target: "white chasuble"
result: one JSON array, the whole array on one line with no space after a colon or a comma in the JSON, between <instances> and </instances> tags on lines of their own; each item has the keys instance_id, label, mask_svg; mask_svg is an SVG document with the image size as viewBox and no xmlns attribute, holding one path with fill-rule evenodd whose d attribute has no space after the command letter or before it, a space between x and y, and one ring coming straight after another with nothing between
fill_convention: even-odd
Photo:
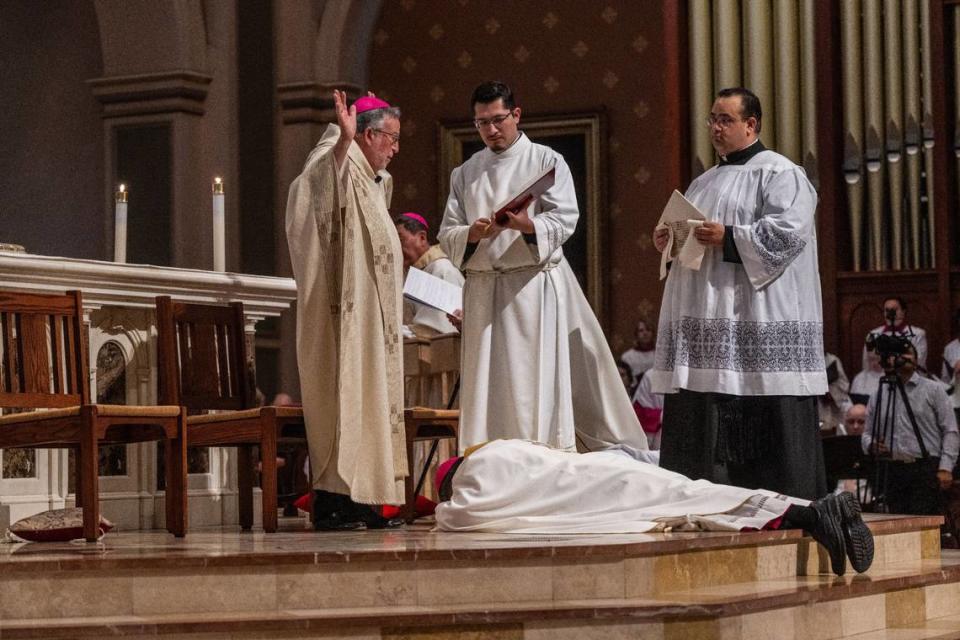
<instances>
[{"instance_id":1,"label":"white chasuble","mask_svg":"<svg viewBox=\"0 0 960 640\"><path fill-rule=\"evenodd\" d=\"M802 169L780 154L764 149L741 165L716 165L694 180L685 195L710 220L732 227L733 238L742 263L725 261L722 247L709 246L699 272L674 264L667 278L659 321L655 367L650 373L655 393L673 393L680 389L745 396L781 395L794 396L818 396L827 392L822 332L823 328L815 226L816 193Z\"/></svg>"},{"instance_id":2,"label":"white chasuble","mask_svg":"<svg viewBox=\"0 0 960 640\"><path fill-rule=\"evenodd\" d=\"M452 499L437 506L436 521L439 529L449 531L482 531L531 534L636 533L667 530L727 530L760 529L786 512L791 504L808 505L808 501L791 498L768 491L714 484L705 480L694 480L612 450L581 454L551 449L541 444L515 440L500 440L486 444L465 459L452 480Z\"/></svg>"},{"instance_id":3,"label":"white chasuble","mask_svg":"<svg viewBox=\"0 0 960 640\"><path fill-rule=\"evenodd\" d=\"M562 156L522 134L512 146L499 154L484 148L452 172L450 193L439 235L440 244L454 264L466 272L462 337L460 449L496 438L524 438L563 449L574 449L578 437L586 449L600 449L620 443L646 450L646 440L632 408L601 329L563 255L562 244L573 234L579 215L572 176ZM471 255L467 256L469 226L480 217L490 217L501 204L517 194L530 179L555 165L556 183L528 209L535 226L535 242L508 228L492 238L481 240Z\"/></svg>"},{"instance_id":4,"label":"white chasuble","mask_svg":"<svg viewBox=\"0 0 960 640\"><path fill-rule=\"evenodd\" d=\"M333 152L340 128L330 124L321 140L309 156L302 174L291 184L286 215L286 231L297 288L297 351L301 388L314 488L349 495L357 502L368 504L402 504L404 496L403 482L407 469L403 414L403 384L401 332L402 254L396 230L387 210L391 181L375 174L357 144L352 143L343 167L337 167Z\"/></svg>"}]
</instances>

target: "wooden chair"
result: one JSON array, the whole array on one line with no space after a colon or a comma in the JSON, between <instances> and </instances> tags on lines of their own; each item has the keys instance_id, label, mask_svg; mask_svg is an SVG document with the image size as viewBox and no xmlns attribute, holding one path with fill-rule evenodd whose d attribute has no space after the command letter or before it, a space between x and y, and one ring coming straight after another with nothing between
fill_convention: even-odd
<instances>
[{"instance_id":1,"label":"wooden chair","mask_svg":"<svg viewBox=\"0 0 960 640\"><path fill-rule=\"evenodd\" d=\"M447 409L420 407L407 408L404 413L408 467L408 475L405 481L405 502L399 515L409 523L414 521L416 516L415 509L416 496L424 484L424 474L428 471L437 440L452 439L455 447L458 438L459 410L451 408L455 402L456 379L460 366L460 336L455 333L433 337L426 345L420 339L416 350L419 399L424 399L431 395L430 391L434 389L447 405ZM424 463L423 469L418 472L415 467L414 448L416 442L433 442L431 454ZM413 358L411 353L405 360L405 376Z\"/></svg>"},{"instance_id":2,"label":"wooden chair","mask_svg":"<svg viewBox=\"0 0 960 640\"><path fill-rule=\"evenodd\" d=\"M408 474L405 480L405 502L400 511L400 516L411 524L416 518L416 496L421 484L420 478L429 468L429 458L418 476L414 461L414 443L419 442L436 441L442 439L452 439L456 442L458 436L459 410L449 410L415 407L405 409L404 414L408 463Z\"/></svg>"},{"instance_id":3,"label":"wooden chair","mask_svg":"<svg viewBox=\"0 0 960 640\"><path fill-rule=\"evenodd\" d=\"M248 374L242 303L217 306L173 302L168 296L156 298L158 337L158 362L161 402L173 402L185 406L188 413L186 421L189 446L217 446L238 447L239 518L242 530L250 530L253 524L254 445L260 448L263 525L265 532L277 531L277 445L280 438L305 439L302 407L256 406L254 383Z\"/></svg>"},{"instance_id":4,"label":"wooden chair","mask_svg":"<svg viewBox=\"0 0 960 640\"><path fill-rule=\"evenodd\" d=\"M187 476L184 413L179 406L140 406L91 404L90 399L86 335L82 321L82 298L80 292L73 291L63 295L52 295L0 292L0 408L33 411L0 415L0 448L72 448L78 450L77 477L77 505L83 508L83 535L87 541L97 541L99 525L98 448L101 444L123 444L162 439L166 447L166 519L168 531L179 537L185 536L187 524L186 499Z\"/></svg>"}]
</instances>

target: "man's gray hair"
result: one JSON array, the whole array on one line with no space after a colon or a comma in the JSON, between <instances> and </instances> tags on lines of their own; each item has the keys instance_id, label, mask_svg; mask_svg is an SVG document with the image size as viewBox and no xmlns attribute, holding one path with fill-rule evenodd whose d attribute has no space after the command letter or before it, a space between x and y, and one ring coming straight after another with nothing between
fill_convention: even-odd
<instances>
[{"instance_id":1,"label":"man's gray hair","mask_svg":"<svg viewBox=\"0 0 960 640\"><path fill-rule=\"evenodd\" d=\"M400 109L395 107L374 109L361 113L357 115L356 133L359 135L369 128L379 128L385 119L390 118L400 119L401 115Z\"/></svg>"}]
</instances>

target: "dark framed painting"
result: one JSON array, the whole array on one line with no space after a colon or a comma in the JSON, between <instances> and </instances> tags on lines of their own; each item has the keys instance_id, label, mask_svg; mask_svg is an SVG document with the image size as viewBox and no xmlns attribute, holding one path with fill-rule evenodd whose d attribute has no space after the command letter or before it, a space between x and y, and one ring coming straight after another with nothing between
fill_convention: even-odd
<instances>
[{"instance_id":1,"label":"dark framed painting","mask_svg":"<svg viewBox=\"0 0 960 640\"><path fill-rule=\"evenodd\" d=\"M532 141L549 147L562 155L570 168L574 181L580 212L580 217L574 234L563 246L564 253L598 319L604 327L605 297L603 282L604 256L603 250L606 209L606 192L605 119L602 111L567 114L522 116L520 127ZM484 147L472 121L441 121L439 131L439 211L444 211L449 191L450 171Z\"/></svg>"}]
</instances>

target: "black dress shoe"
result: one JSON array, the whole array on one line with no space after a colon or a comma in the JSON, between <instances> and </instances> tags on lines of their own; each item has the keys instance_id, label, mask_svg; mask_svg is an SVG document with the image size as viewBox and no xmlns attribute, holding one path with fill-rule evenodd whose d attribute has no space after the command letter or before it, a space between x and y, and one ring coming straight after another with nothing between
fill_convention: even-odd
<instances>
[{"instance_id":1,"label":"black dress shoe","mask_svg":"<svg viewBox=\"0 0 960 640\"><path fill-rule=\"evenodd\" d=\"M349 497L344 495L315 489L312 516L312 523L315 530L320 531L345 531L363 529L365 525L358 516Z\"/></svg>"},{"instance_id":2,"label":"black dress shoe","mask_svg":"<svg viewBox=\"0 0 960 640\"><path fill-rule=\"evenodd\" d=\"M396 528L404 525L405 521L401 518L385 518L372 507L368 505L359 504L355 503L357 510L357 515L365 525L367 529L377 529Z\"/></svg>"},{"instance_id":3,"label":"black dress shoe","mask_svg":"<svg viewBox=\"0 0 960 640\"><path fill-rule=\"evenodd\" d=\"M346 518L339 512L335 512L326 518L316 519L313 522L314 531L350 531L364 529L366 525L361 521L353 520Z\"/></svg>"},{"instance_id":4,"label":"black dress shoe","mask_svg":"<svg viewBox=\"0 0 960 640\"><path fill-rule=\"evenodd\" d=\"M847 491L837 496L844 519L842 528L844 537L845 551L853 569L858 573L862 573L869 569L872 563L874 555L874 540L871 532L861 517L861 510L859 502L855 496Z\"/></svg>"},{"instance_id":5,"label":"black dress shoe","mask_svg":"<svg viewBox=\"0 0 960 640\"><path fill-rule=\"evenodd\" d=\"M817 514L817 523L810 532L812 537L827 550L830 558L832 572L839 576L844 575L846 566L846 547L844 531L844 509L838 496L829 495L810 504Z\"/></svg>"}]
</instances>

